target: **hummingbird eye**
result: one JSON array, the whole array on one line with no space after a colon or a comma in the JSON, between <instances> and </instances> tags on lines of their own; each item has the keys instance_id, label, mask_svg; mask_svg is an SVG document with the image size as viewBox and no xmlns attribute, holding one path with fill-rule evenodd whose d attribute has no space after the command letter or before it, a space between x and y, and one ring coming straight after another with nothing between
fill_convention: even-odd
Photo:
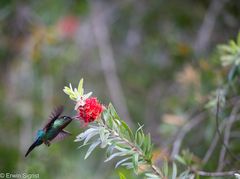
<instances>
[{"instance_id":1,"label":"hummingbird eye","mask_svg":"<svg viewBox=\"0 0 240 179\"><path fill-rule=\"evenodd\" d=\"M65 119L65 120L69 118L68 116L64 116L63 119Z\"/></svg>"}]
</instances>

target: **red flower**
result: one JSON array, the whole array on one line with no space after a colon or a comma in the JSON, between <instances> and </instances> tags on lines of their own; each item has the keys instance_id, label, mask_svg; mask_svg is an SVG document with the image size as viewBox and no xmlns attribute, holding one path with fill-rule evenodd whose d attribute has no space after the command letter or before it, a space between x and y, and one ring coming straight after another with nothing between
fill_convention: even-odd
<instances>
[{"instance_id":1,"label":"red flower","mask_svg":"<svg viewBox=\"0 0 240 179\"><path fill-rule=\"evenodd\" d=\"M58 23L58 28L60 32L60 35L65 38L73 38L76 32L79 25L79 19L78 21L77 17L73 16L66 16L62 18L61 18Z\"/></svg>"},{"instance_id":2,"label":"red flower","mask_svg":"<svg viewBox=\"0 0 240 179\"><path fill-rule=\"evenodd\" d=\"M86 123L92 122L98 118L100 117L101 113L102 113L104 108L103 109L103 105L98 102L97 98L91 97L93 98L89 98L85 100L85 104L83 106L79 106L78 108L78 112L79 118L81 117L84 121Z\"/></svg>"}]
</instances>

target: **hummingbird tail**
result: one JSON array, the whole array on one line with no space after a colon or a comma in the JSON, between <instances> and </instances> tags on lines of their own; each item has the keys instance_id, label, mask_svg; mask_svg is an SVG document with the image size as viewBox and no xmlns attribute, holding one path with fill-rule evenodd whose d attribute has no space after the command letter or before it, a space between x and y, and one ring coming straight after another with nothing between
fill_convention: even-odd
<instances>
[{"instance_id":1,"label":"hummingbird tail","mask_svg":"<svg viewBox=\"0 0 240 179\"><path fill-rule=\"evenodd\" d=\"M37 144L38 141L35 141L29 148L25 155L26 158L30 152L37 146L38 146L38 142Z\"/></svg>"}]
</instances>

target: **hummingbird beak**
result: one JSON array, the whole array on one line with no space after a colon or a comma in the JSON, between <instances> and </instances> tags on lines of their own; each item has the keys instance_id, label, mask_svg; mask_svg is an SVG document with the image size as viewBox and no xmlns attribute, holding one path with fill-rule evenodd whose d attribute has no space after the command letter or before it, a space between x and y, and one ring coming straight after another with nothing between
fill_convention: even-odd
<instances>
[{"instance_id":1,"label":"hummingbird beak","mask_svg":"<svg viewBox=\"0 0 240 179\"><path fill-rule=\"evenodd\" d=\"M26 158L30 152L37 146L39 145L37 139L29 148L25 155Z\"/></svg>"},{"instance_id":2,"label":"hummingbird beak","mask_svg":"<svg viewBox=\"0 0 240 179\"><path fill-rule=\"evenodd\" d=\"M79 120L79 116L74 116L70 118L74 119L72 120Z\"/></svg>"}]
</instances>

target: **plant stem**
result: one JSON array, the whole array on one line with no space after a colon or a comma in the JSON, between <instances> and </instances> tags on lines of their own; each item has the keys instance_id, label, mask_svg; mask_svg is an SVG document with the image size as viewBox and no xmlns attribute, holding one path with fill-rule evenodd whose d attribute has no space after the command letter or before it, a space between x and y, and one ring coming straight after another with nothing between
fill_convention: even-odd
<instances>
[{"instance_id":1,"label":"plant stem","mask_svg":"<svg viewBox=\"0 0 240 179\"><path fill-rule=\"evenodd\" d=\"M151 167L155 174L156 174L162 178L164 179L165 178L161 171L160 172L154 164L150 164Z\"/></svg>"}]
</instances>

